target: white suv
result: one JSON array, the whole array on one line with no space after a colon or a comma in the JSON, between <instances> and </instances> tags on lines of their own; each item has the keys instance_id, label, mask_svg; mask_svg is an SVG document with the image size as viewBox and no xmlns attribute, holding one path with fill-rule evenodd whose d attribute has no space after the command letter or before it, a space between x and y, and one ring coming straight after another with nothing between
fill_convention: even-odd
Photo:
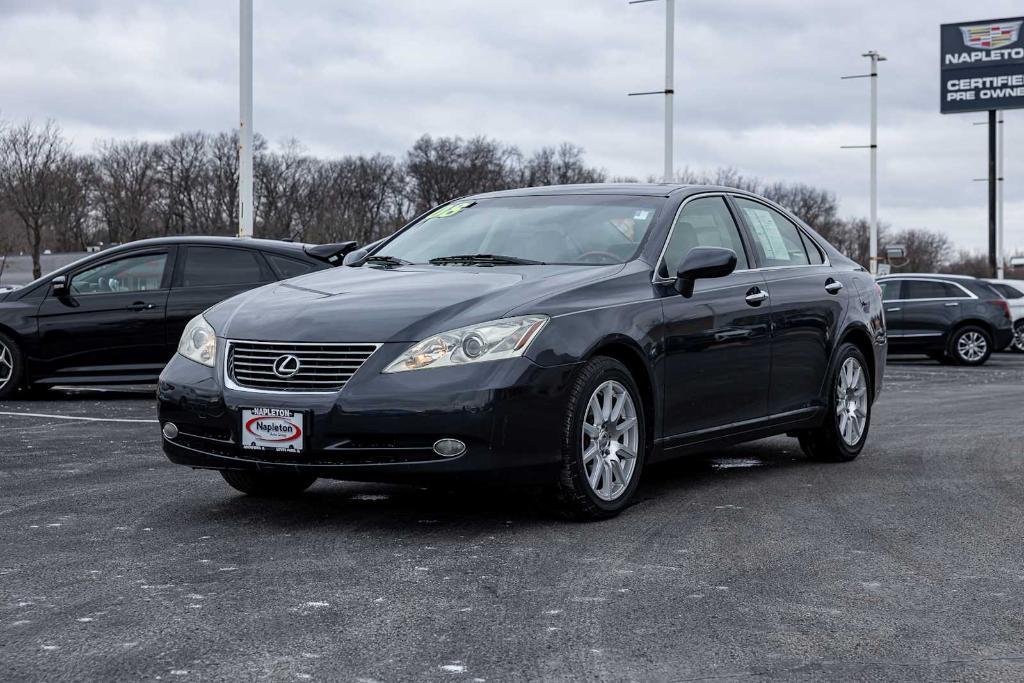
<instances>
[{"instance_id":1,"label":"white suv","mask_svg":"<svg viewBox=\"0 0 1024 683\"><path fill-rule=\"evenodd\" d=\"M990 279L986 281L1001 295L1007 300L1014 323L1014 340L1008 349L1018 352L1024 352L1024 280L1006 280Z\"/></svg>"}]
</instances>

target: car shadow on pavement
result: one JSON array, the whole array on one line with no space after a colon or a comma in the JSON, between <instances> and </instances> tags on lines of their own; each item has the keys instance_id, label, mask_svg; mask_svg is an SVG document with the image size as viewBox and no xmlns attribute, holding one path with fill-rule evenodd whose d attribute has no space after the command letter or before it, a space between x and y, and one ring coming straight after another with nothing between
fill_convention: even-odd
<instances>
[{"instance_id":1,"label":"car shadow on pavement","mask_svg":"<svg viewBox=\"0 0 1024 683\"><path fill-rule=\"evenodd\" d=\"M431 525L459 529L493 528L497 525L548 525L561 519L548 491L536 488L510 487L493 484L472 484L419 486L347 482L321 480L302 495L286 499L259 499L238 494L223 484L222 499L211 506L208 498L196 498L192 507L196 522L222 524L229 520L291 528L305 528L312 524L369 525L383 529L405 529L417 525ZM738 477L771 476L771 472L812 464L804 458L794 440L776 438L690 456L652 466L646 472L633 508L689 495L696 489Z\"/></svg>"}]
</instances>

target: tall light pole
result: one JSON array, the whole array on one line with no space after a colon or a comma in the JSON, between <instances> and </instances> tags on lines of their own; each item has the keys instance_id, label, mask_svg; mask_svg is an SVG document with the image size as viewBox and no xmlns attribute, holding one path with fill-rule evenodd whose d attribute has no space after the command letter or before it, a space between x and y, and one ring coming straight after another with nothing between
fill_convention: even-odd
<instances>
[{"instance_id":1,"label":"tall light pole","mask_svg":"<svg viewBox=\"0 0 1024 683\"><path fill-rule=\"evenodd\" d=\"M238 206L239 220L238 237L249 238L253 237L253 137L253 46L252 30L253 24L253 0L240 0L240 116Z\"/></svg>"},{"instance_id":2,"label":"tall light pole","mask_svg":"<svg viewBox=\"0 0 1024 683\"><path fill-rule=\"evenodd\" d=\"M1004 197L1003 193L1004 183L1004 130L1003 111L999 109L997 113L996 132L997 141L996 176L996 199L997 205L996 228L996 279L1004 279L1004 230L1003 209Z\"/></svg>"},{"instance_id":3,"label":"tall light pole","mask_svg":"<svg viewBox=\"0 0 1024 683\"><path fill-rule=\"evenodd\" d=\"M878 186L877 179L877 160L878 142L877 138L878 80L878 63L887 59L874 50L861 55L871 59L871 70L869 74L865 74L843 77L843 79L870 78L870 144L866 146L862 145L854 146L842 146L846 148L869 148L870 154L870 225L869 270L873 275L877 274L878 258L878 240L879 230L878 226L877 203Z\"/></svg>"},{"instance_id":4,"label":"tall light pole","mask_svg":"<svg viewBox=\"0 0 1024 683\"><path fill-rule=\"evenodd\" d=\"M629 93L629 96L660 94L665 96L664 166L663 176L664 182L671 182L674 178L674 163L673 159L674 141L674 48L675 0L665 0L666 6L665 90ZM639 4L654 1L652 0L630 0L629 4Z\"/></svg>"}]
</instances>

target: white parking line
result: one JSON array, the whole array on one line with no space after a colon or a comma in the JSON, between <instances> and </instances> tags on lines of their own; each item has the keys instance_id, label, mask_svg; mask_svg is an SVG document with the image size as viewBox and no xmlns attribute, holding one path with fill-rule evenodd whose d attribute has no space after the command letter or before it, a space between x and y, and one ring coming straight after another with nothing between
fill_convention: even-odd
<instances>
[{"instance_id":1,"label":"white parking line","mask_svg":"<svg viewBox=\"0 0 1024 683\"><path fill-rule=\"evenodd\" d=\"M102 422L129 423L158 423L158 420L152 419L103 418L49 414L41 413L7 412L0 411L0 416L17 416L47 418L66 420L72 420Z\"/></svg>"}]
</instances>

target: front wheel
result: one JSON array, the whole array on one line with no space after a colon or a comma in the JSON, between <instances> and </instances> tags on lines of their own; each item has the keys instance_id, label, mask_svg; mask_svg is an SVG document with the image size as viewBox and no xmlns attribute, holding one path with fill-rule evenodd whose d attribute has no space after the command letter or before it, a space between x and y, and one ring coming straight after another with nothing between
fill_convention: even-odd
<instances>
[{"instance_id":1,"label":"front wheel","mask_svg":"<svg viewBox=\"0 0 1024 683\"><path fill-rule=\"evenodd\" d=\"M866 359L857 347L846 342L838 350L832 373L828 416L821 427L803 432L799 437L800 446L806 455L813 460L839 462L852 460L859 455L866 441L870 424L871 412L870 388L871 382Z\"/></svg>"},{"instance_id":2,"label":"front wheel","mask_svg":"<svg viewBox=\"0 0 1024 683\"><path fill-rule=\"evenodd\" d=\"M627 506L638 485L646 454L645 419L639 390L627 368L614 358L598 357L588 362L579 372L570 392L563 425L562 446L563 465L558 485L558 498L562 511L571 518L582 520L605 519L616 515Z\"/></svg>"},{"instance_id":3,"label":"front wheel","mask_svg":"<svg viewBox=\"0 0 1024 683\"><path fill-rule=\"evenodd\" d=\"M228 484L235 489L246 494L258 497L287 497L296 495L306 490L316 481L317 476L287 473L229 470L221 470L221 475Z\"/></svg>"},{"instance_id":4,"label":"front wheel","mask_svg":"<svg viewBox=\"0 0 1024 683\"><path fill-rule=\"evenodd\" d=\"M1014 337L1010 347L1011 352L1024 353L1024 319L1016 321L1014 328Z\"/></svg>"},{"instance_id":5,"label":"front wheel","mask_svg":"<svg viewBox=\"0 0 1024 683\"><path fill-rule=\"evenodd\" d=\"M16 342L6 335L0 333L0 400L10 398L18 390L24 371L24 359Z\"/></svg>"},{"instance_id":6,"label":"front wheel","mask_svg":"<svg viewBox=\"0 0 1024 683\"><path fill-rule=\"evenodd\" d=\"M988 361L992 351L992 343L991 338L987 331L977 326L969 325L957 330L950 339L949 346L949 354L958 364L968 366L979 366Z\"/></svg>"}]
</instances>

